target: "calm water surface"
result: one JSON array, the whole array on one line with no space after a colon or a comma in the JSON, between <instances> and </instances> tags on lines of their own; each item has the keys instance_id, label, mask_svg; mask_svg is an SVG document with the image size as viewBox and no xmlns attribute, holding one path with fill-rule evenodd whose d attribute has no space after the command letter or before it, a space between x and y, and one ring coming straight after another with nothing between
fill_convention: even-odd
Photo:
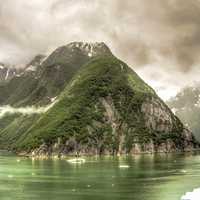
<instances>
[{"instance_id":1,"label":"calm water surface","mask_svg":"<svg viewBox=\"0 0 200 200\"><path fill-rule=\"evenodd\" d=\"M192 154L160 155L145 155L141 156L118 158L86 158L86 163L82 164L71 164L64 160L34 160L27 158L21 158L10 155L5 155L5 153L0 153L0 200L180 200L182 195L187 192L200 187L200 154L190 155ZM119 168L119 165L129 165L129 168Z\"/></svg>"}]
</instances>

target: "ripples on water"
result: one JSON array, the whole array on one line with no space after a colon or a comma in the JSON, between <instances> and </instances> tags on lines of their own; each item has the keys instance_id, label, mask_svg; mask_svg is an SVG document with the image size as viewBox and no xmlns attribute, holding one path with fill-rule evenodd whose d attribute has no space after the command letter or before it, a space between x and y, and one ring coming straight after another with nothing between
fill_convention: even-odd
<instances>
[{"instance_id":1,"label":"ripples on water","mask_svg":"<svg viewBox=\"0 0 200 200\"><path fill-rule=\"evenodd\" d=\"M132 157L114 158L86 158L86 162L79 164L72 164L64 160L33 160L26 158L21 158L0 152L0 200L95 200L170 200L185 200L200 200L199 194L199 190L195 190L192 194L186 192L193 191L193 188L199 188L200 184L200 157L198 154L194 155L189 154L153 155L145 155ZM187 196L193 194L197 196ZM186 199L190 197L194 199Z\"/></svg>"}]
</instances>

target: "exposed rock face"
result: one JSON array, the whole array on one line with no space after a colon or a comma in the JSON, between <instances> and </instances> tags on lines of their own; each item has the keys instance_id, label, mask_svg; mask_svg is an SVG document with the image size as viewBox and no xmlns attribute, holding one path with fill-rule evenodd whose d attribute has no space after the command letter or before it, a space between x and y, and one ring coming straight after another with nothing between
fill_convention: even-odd
<instances>
[{"instance_id":1,"label":"exposed rock face","mask_svg":"<svg viewBox=\"0 0 200 200\"><path fill-rule=\"evenodd\" d=\"M38 157L45 157L52 156L61 157L67 155L108 155L119 155L132 154L132 155L144 153L168 153L182 151L190 151L194 150L195 146L194 141L194 137L190 131L183 127L181 137L183 138L182 143L177 144L174 140L170 138L160 142L159 143L152 138L147 142L141 143L135 136L132 146L130 150L127 150L125 142L125 134L129 129L128 125L122 121L122 118L117 110L111 97L109 96L99 100L104 108L104 123L110 125L112 134L111 143L116 143L117 147L115 151L113 151L110 149L106 149L101 150L101 146L105 142L98 140L96 145L90 146L86 145L82 145L77 142L75 138L68 139L65 144L60 143L60 138L58 138L57 142L51 145L43 144L38 148L32 151L31 155ZM161 135L165 134L167 135L171 132L173 132L174 126L181 126L181 125L178 119L176 122L176 118L165 104L161 100L154 98L149 98L141 105L141 110L144 115L145 122L146 126L150 131L154 131ZM94 121L94 127L102 127L102 123ZM88 127L88 131L92 133L91 127Z\"/></svg>"},{"instance_id":2,"label":"exposed rock face","mask_svg":"<svg viewBox=\"0 0 200 200\"><path fill-rule=\"evenodd\" d=\"M71 43L60 47L55 50L43 63L44 66L63 65L70 64L76 64L78 63L84 64L92 58L100 56L107 56L112 55L112 54L109 48L103 43L91 43L77 42L73 42ZM75 65L73 66L76 67Z\"/></svg>"},{"instance_id":3,"label":"exposed rock face","mask_svg":"<svg viewBox=\"0 0 200 200\"><path fill-rule=\"evenodd\" d=\"M169 133L172 133L180 129L182 130L181 133L182 131L181 137L183 138L182 143L182 150L188 151L194 148L194 138L191 131L190 131L185 127L182 124L179 120L172 112L160 99L152 97L151 99L147 99L142 105L141 109L144 114L145 123L148 128L158 133L159 134L165 135L166 133L166 137ZM150 146L154 146L151 149L158 152L170 152L179 151L180 149L175 142L171 139L166 139L166 141L156 145L155 146L152 142Z\"/></svg>"},{"instance_id":4,"label":"exposed rock face","mask_svg":"<svg viewBox=\"0 0 200 200\"><path fill-rule=\"evenodd\" d=\"M17 69L13 67L7 66L1 63L0 64L0 82L7 82L13 78L14 77L19 75L21 71L20 69Z\"/></svg>"},{"instance_id":5,"label":"exposed rock face","mask_svg":"<svg viewBox=\"0 0 200 200\"><path fill-rule=\"evenodd\" d=\"M70 51L75 51L75 49L79 49L82 53L90 57L92 57L112 54L110 50L105 44L106 43L100 42L102 43L95 42L97 43L89 43L85 42L87 43L81 42L73 42L65 46L68 47L70 49L72 50Z\"/></svg>"},{"instance_id":6,"label":"exposed rock face","mask_svg":"<svg viewBox=\"0 0 200 200\"><path fill-rule=\"evenodd\" d=\"M35 67L42 65L42 62L45 60L46 56L41 54L39 54L35 56L31 61L31 62L26 65L26 68L29 68L31 66L37 66Z\"/></svg>"},{"instance_id":7,"label":"exposed rock face","mask_svg":"<svg viewBox=\"0 0 200 200\"><path fill-rule=\"evenodd\" d=\"M151 99L147 99L142 105L141 111L144 113L145 122L146 126L150 129L153 129L154 131L163 132L167 132L165 133L172 131L173 125L173 116L170 110L158 99L152 97Z\"/></svg>"},{"instance_id":8,"label":"exposed rock face","mask_svg":"<svg viewBox=\"0 0 200 200\"><path fill-rule=\"evenodd\" d=\"M118 148L117 148L115 153L120 155L125 153L124 148L124 141L125 137L123 132L127 129L127 125L121 121L121 119L120 115L114 105L113 101L111 97L106 97L108 98L103 98L100 100L105 109L105 114L104 112L105 119L105 123L107 123L111 126L112 130L112 135L116 141L118 145Z\"/></svg>"}]
</instances>

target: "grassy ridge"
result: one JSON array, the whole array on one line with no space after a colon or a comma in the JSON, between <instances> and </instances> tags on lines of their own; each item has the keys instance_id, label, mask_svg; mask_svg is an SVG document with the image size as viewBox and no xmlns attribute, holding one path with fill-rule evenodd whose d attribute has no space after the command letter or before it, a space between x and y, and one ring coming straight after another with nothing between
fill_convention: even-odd
<instances>
[{"instance_id":1,"label":"grassy ridge","mask_svg":"<svg viewBox=\"0 0 200 200\"><path fill-rule=\"evenodd\" d=\"M57 102L45 113L40 115L16 116L13 119L6 116L0 124L1 128L0 137L0 145L3 147L11 148L17 151L30 151L38 147L43 144L45 144L51 147L58 141L64 145L67 141L74 140L78 144L79 148L97 148L99 152L107 151L114 152L118 152L123 136L123 144L122 148L127 152L131 151L133 144L136 143L144 144L152 141L156 144L160 144L170 138L178 146L183 145L184 139L182 134L183 128L181 123L170 111L159 98L153 89L146 84L137 74L124 63L111 55L98 56L90 59L77 50L74 55L76 59L71 60L71 57L65 57L66 53L61 47L61 55L59 60L55 54L52 54L47 61L44 62L44 68L41 72L41 78L36 87L26 98L20 99L17 105L27 105L27 102L37 105L44 96L57 96ZM153 99L157 99L170 114L173 121L173 126L172 131L168 133L162 132L156 132L146 126L144 113L140 110L143 104L147 99ZM36 93L40 88L44 88L40 93Z\"/></svg>"},{"instance_id":2,"label":"grassy ridge","mask_svg":"<svg viewBox=\"0 0 200 200\"><path fill-rule=\"evenodd\" d=\"M125 134L125 148L129 151L133 144L134 139L141 143L149 142L152 139L159 143L162 138L158 139L150 130L146 128L143 114L141 112L141 106L145 99L153 96L157 98L155 92L134 73L126 64L112 56L110 57L106 57L94 59L81 68L80 70L67 86L61 94L58 101L48 112L43 115L25 133L26 137L22 138L18 144L14 147L19 150L24 149L28 151L35 148L44 143L50 145L56 142L59 137L63 144L71 138L74 138L80 145L90 147L102 144L101 148L113 151L117 150L119 143L119 139L113 134L111 124L106 122L105 117L105 109L102 105L100 99L110 97L112 98L114 105L120 117L117 122L126 124L127 128L122 129ZM175 134L178 138L182 130L178 130Z\"/></svg>"}]
</instances>

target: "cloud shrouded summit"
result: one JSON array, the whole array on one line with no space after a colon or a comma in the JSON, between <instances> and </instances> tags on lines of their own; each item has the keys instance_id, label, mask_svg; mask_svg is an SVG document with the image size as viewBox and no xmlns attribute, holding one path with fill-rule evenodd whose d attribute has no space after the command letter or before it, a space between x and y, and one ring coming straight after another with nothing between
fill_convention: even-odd
<instances>
[{"instance_id":1,"label":"cloud shrouded summit","mask_svg":"<svg viewBox=\"0 0 200 200\"><path fill-rule=\"evenodd\" d=\"M127 62L161 93L166 93L166 84L170 82L169 89L169 93L188 83L187 76L189 75L192 79L196 79L195 74L199 72L196 66L199 64L200 40L200 0L194 0L187 1L179 0L128 0L124 1L118 0L75 0L77 1L69 0L32 0L28 1L24 0L8 0L6 1L0 1L0 61L11 63L26 63L34 55L40 53L48 53L57 47L72 41L102 41L106 43L118 57Z\"/></svg>"}]
</instances>

